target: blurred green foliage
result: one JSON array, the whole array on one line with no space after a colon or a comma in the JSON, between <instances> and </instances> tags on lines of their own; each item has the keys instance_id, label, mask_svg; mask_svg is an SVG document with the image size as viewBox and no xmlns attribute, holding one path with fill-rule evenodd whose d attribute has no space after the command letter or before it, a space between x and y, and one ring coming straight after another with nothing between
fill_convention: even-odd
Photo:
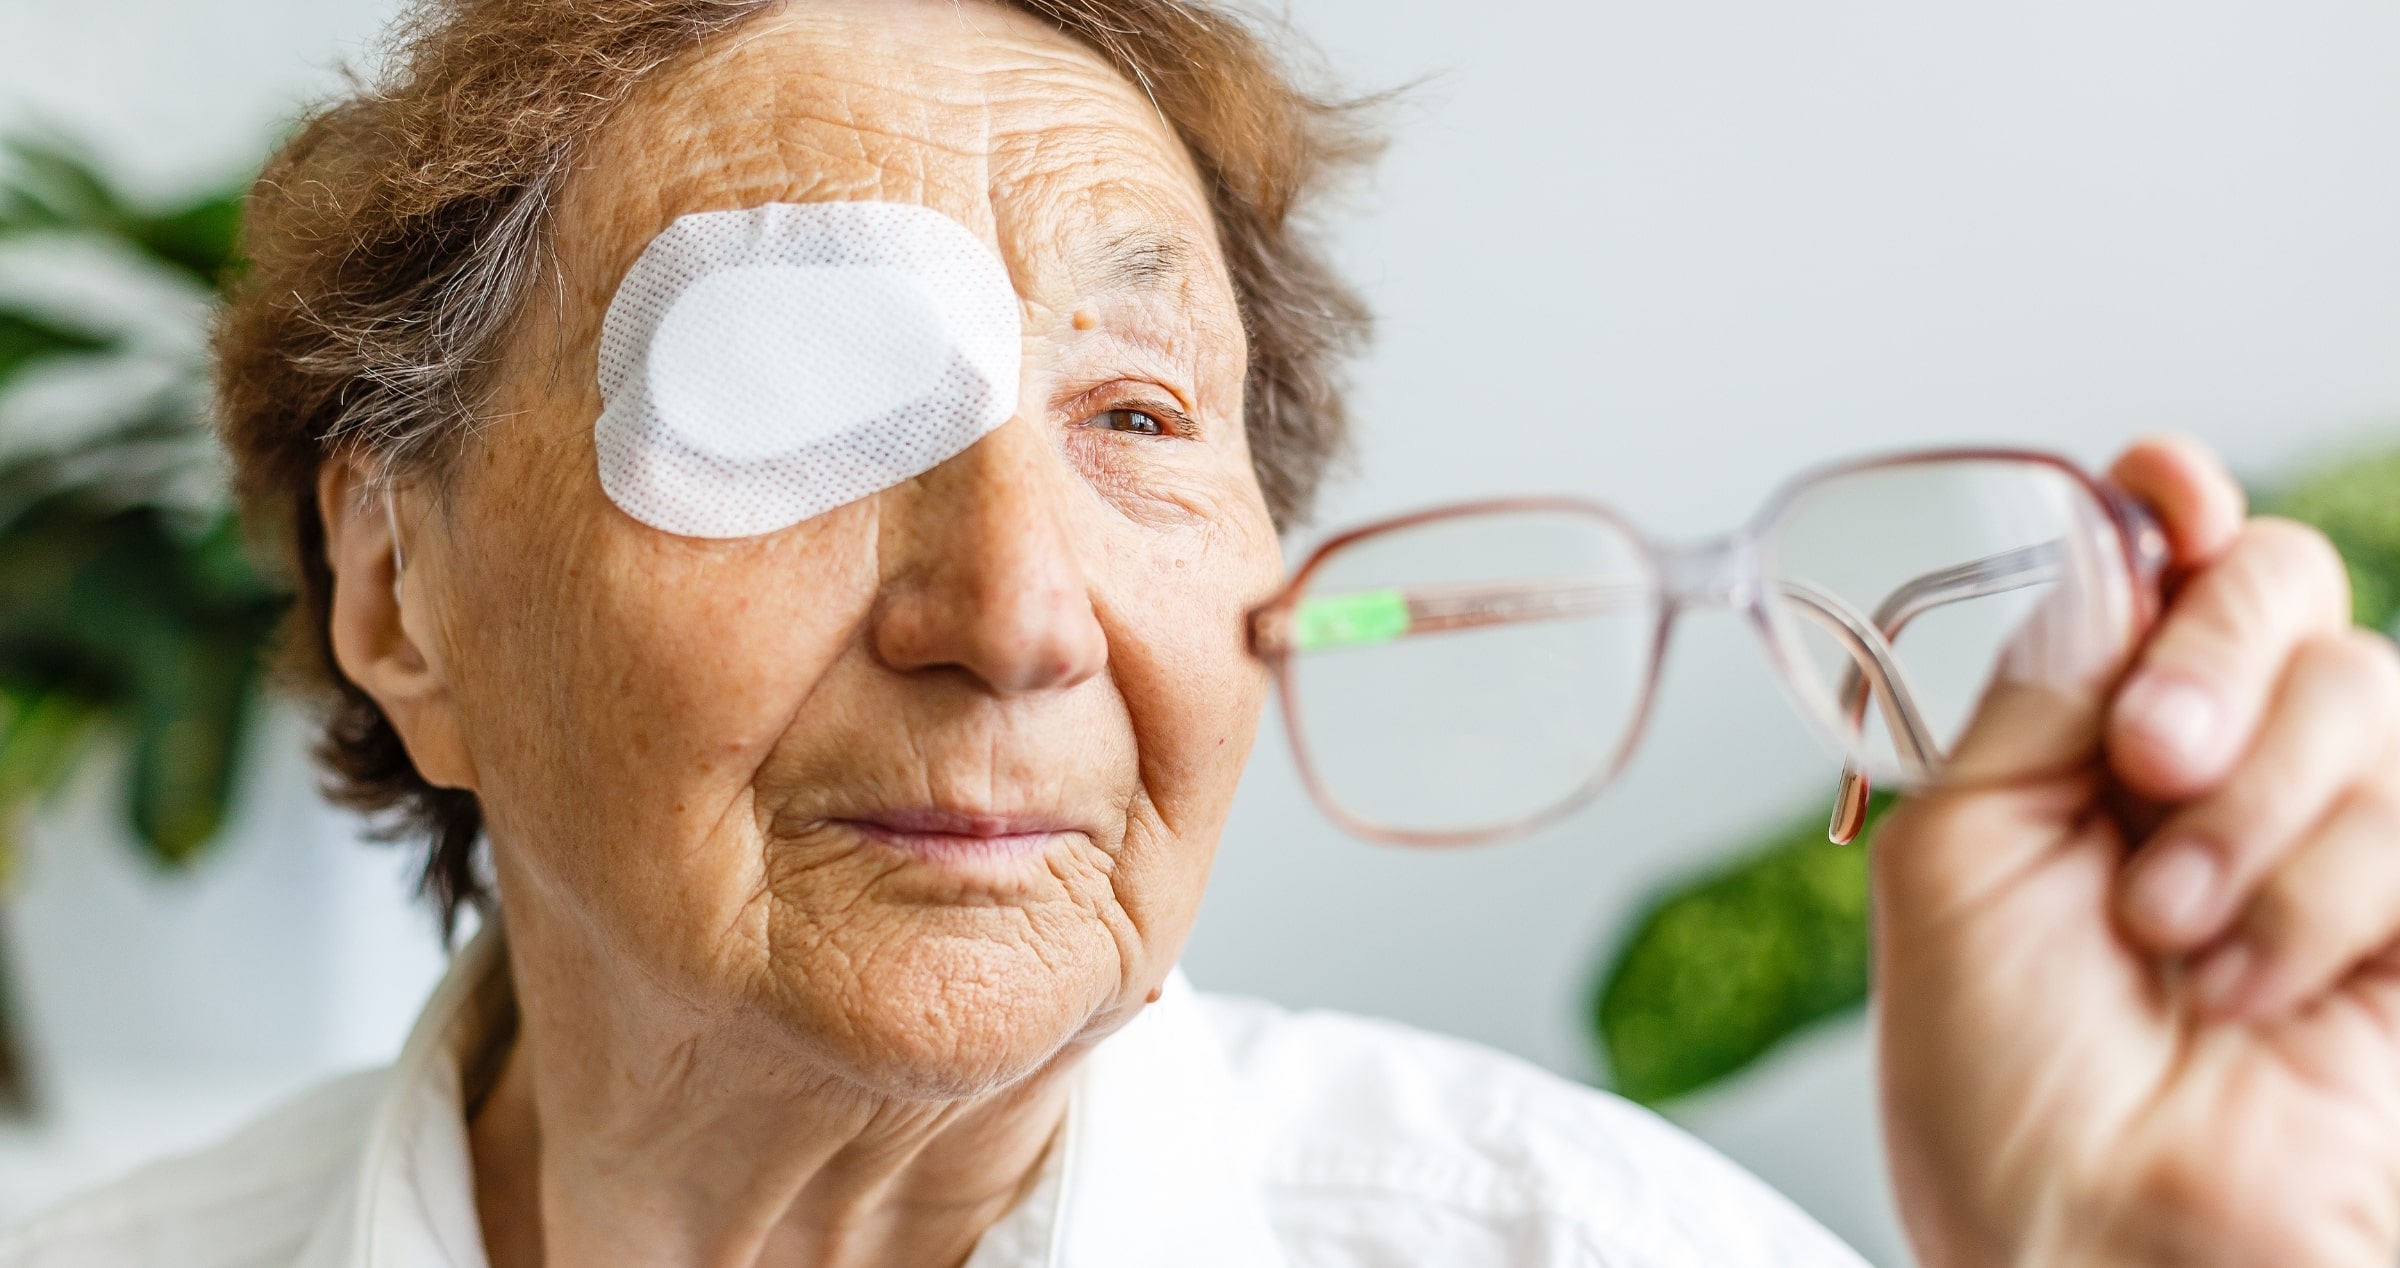
<instances>
[{"instance_id":1,"label":"blurred green foliage","mask_svg":"<svg viewBox=\"0 0 2400 1268\"><path fill-rule=\"evenodd\" d=\"M239 263L238 241L246 182L163 208L144 208L105 178L90 155L78 146L55 138L16 137L2 145L8 165L5 183L0 185L0 236L46 231L96 235L121 242L162 265L179 271L208 288L219 289Z\"/></svg>"},{"instance_id":2,"label":"blurred green foliage","mask_svg":"<svg viewBox=\"0 0 2400 1268\"><path fill-rule=\"evenodd\" d=\"M1617 1089L1630 1098L1652 1104L1691 1092L1744 1068L1793 1033L1819 1020L1849 1011L1867 998L1868 976L1866 844L1890 799L1879 794L1872 802L1867 828L1852 846L1829 842L1824 814L1788 826L1750 857L1668 891L1642 917L1595 997L1595 1017Z\"/></svg>"},{"instance_id":3,"label":"blurred green foliage","mask_svg":"<svg viewBox=\"0 0 2400 1268\"><path fill-rule=\"evenodd\" d=\"M165 867L189 863L221 828L257 692L263 652L283 600L249 565L211 460L204 419L206 365L194 357L182 381L54 445L0 444L0 632L0 886L14 869L16 834L34 802L65 781L98 738L119 736L130 750L126 790L129 821L149 857ZM86 153L58 140L19 138L0 145L0 247L34 248L44 241L104 243L163 276L217 294L238 275L241 186L163 207L146 206L111 183ZM128 338L0 295L0 401L30 373L78 360L105 370ZM0 970L0 1106L24 1112L32 1100L10 1016L7 974ZM195 484L213 493L196 507L187 493Z\"/></svg>"},{"instance_id":4,"label":"blurred green foliage","mask_svg":"<svg viewBox=\"0 0 2400 1268\"><path fill-rule=\"evenodd\" d=\"M143 400L54 447L7 446L0 464L0 877L10 868L12 833L33 800L65 779L94 739L120 735L129 749L128 818L149 855L163 865L189 862L214 835L223 821L268 639L282 600L244 557L229 502L220 496L198 509L164 492L209 462L202 408L206 367L194 359L183 389ZM146 207L106 179L89 156L63 141L19 138L0 150L0 245L33 238L98 241L126 250L167 274L218 292L238 271L239 189L224 190L164 208ZM0 398L27 373L74 357L105 367L123 339L0 295Z\"/></svg>"},{"instance_id":5,"label":"blurred green foliage","mask_svg":"<svg viewBox=\"0 0 2400 1268\"><path fill-rule=\"evenodd\" d=\"M2316 526L2330 538L2344 556L2352 582L2356 620L2367 627L2394 633L2400 624L2400 450L2385 453L2363 454L2282 488L2253 497L2260 512L2290 517Z\"/></svg>"},{"instance_id":6,"label":"blurred green foliage","mask_svg":"<svg viewBox=\"0 0 2400 1268\"><path fill-rule=\"evenodd\" d=\"M1852 1012L1867 1000L1870 955L1866 845L1886 803L1879 798L1857 847L1828 843L1822 813L1765 837L1732 863L1671 885L1655 898L1603 971L1590 1016L1619 1092L1652 1105L1699 1091L1745 1068L1809 1025ZM2301 520L2322 529L2342 552L2351 574L2358 622L2390 633L2400 621L2400 450L2357 455L2252 498L2258 510Z\"/></svg>"},{"instance_id":7,"label":"blurred green foliage","mask_svg":"<svg viewBox=\"0 0 2400 1268\"><path fill-rule=\"evenodd\" d=\"M282 606L279 596L246 567L231 518L221 518L196 535L160 507L97 505L68 492L37 502L0 528L0 814L15 809L65 776L84 738L106 723L130 743L129 812L138 838L161 863L186 863L214 836L223 818L262 660L260 652Z\"/></svg>"},{"instance_id":8,"label":"blurred green foliage","mask_svg":"<svg viewBox=\"0 0 2400 1268\"><path fill-rule=\"evenodd\" d=\"M4 385L23 366L46 357L67 353L96 352L108 347L106 339L58 325L24 314L0 310L0 385Z\"/></svg>"}]
</instances>

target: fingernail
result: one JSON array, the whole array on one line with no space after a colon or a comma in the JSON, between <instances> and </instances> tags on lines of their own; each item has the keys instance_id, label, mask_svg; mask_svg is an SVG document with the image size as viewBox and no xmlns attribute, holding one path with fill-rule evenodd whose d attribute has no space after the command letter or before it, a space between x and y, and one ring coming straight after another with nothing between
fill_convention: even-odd
<instances>
[{"instance_id":1,"label":"fingernail","mask_svg":"<svg viewBox=\"0 0 2400 1268\"><path fill-rule=\"evenodd\" d=\"M2180 840L2153 847L2146 858L2136 864L2128 900L2130 917L2148 933L2172 939L2199 939L2209 933L2223 871L2213 851L2195 841Z\"/></svg>"},{"instance_id":2,"label":"fingernail","mask_svg":"<svg viewBox=\"0 0 2400 1268\"><path fill-rule=\"evenodd\" d=\"M2152 673L2138 676L2125 690L2119 703L2131 725L2149 740L2184 761L2201 765L2214 756L2220 712L2214 694L2182 677Z\"/></svg>"},{"instance_id":3,"label":"fingernail","mask_svg":"<svg viewBox=\"0 0 2400 1268\"><path fill-rule=\"evenodd\" d=\"M2194 1001L2206 1013L2222 1016L2233 1012L2249 982L2254 955L2247 945L2237 942L2217 952L2205 960L2192 978L2191 987Z\"/></svg>"}]
</instances>

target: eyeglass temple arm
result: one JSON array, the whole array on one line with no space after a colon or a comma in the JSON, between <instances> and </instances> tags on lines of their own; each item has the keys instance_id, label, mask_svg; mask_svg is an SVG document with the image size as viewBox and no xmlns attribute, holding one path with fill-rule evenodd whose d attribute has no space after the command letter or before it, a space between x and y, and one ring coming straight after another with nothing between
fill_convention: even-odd
<instances>
[{"instance_id":1,"label":"eyeglass temple arm","mask_svg":"<svg viewBox=\"0 0 2400 1268\"><path fill-rule=\"evenodd\" d=\"M1869 645L1870 654L1890 658L1882 676L1904 682L1890 647L1916 617L1945 605L2000 594L2057 579L2062 547L2055 539L2003 552L1916 577L1892 592L1877 608L1872 623L1881 636ZM1838 844L1853 840L1864 825L1871 789L1870 781L1853 761L1845 761L1828 830L1829 839ZM1846 670L1838 697L1839 708L1855 723L1862 715L1870 685L1854 648L1853 664ZM1928 771L1940 754L1919 714L1910 744L1918 755L1917 767Z\"/></svg>"},{"instance_id":2,"label":"eyeglass temple arm","mask_svg":"<svg viewBox=\"0 0 2400 1268\"><path fill-rule=\"evenodd\" d=\"M1290 609L1265 611L1253 620L1252 646L1263 655L1386 642L1400 638L1501 625L1599 615L1637 609L1655 601L1654 589L1645 585L1533 580L1516 582L1370 590L1311 597Z\"/></svg>"},{"instance_id":3,"label":"eyeglass temple arm","mask_svg":"<svg viewBox=\"0 0 2400 1268\"><path fill-rule=\"evenodd\" d=\"M1374 607L1370 620L1343 623L1314 640L1296 632L1290 611L1262 613L1253 628L1253 643L1261 653L1285 653L1312 647L1388 641L1401 637L1625 611L1656 601L1653 587L1640 584L1596 584L1585 581L1521 581L1504 583L1368 591L1320 597L1303 602L1339 608L1349 604ZM1918 577L1894 592L1876 611L1872 625L1889 641L1923 610L2037 583L2054 575L2055 545L2037 544ZM1840 693L1846 707L1856 707L1861 681L1854 665ZM2052 566L2037 576L2028 567Z\"/></svg>"},{"instance_id":4,"label":"eyeglass temple arm","mask_svg":"<svg viewBox=\"0 0 2400 1268\"><path fill-rule=\"evenodd\" d=\"M1495 625L1606 614L1639 607L1651 601L1652 592L1642 585L1577 582L1533 582L1482 586L1462 586L1412 592L1408 597L1409 634L1439 633Z\"/></svg>"},{"instance_id":5,"label":"eyeglass temple arm","mask_svg":"<svg viewBox=\"0 0 2400 1268\"><path fill-rule=\"evenodd\" d=\"M1844 644L1851 664L1844 691L1844 706L1855 720L1868 698L1879 701L1904 762L1914 768L1929 768L1938 758L1938 748L1888 639L1874 624L1838 597L1808 582L1788 579L1777 586L1782 594Z\"/></svg>"}]
</instances>

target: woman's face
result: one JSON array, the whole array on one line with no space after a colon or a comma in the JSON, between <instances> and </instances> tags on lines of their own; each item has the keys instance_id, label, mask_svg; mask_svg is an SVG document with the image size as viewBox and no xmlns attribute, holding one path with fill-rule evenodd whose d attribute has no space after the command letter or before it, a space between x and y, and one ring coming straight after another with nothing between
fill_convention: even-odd
<instances>
[{"instance_id":1,"label":"woman's face","mask_svg":"<svg viewBox=\"0 0 2400 1268\"><path fill-rule=\"evenodd\" d=\"M757 21L648 83L582 160L556 218L558 273L512 336L486 426L411 531L408 582L431 614L420 637L444 682L439 725L402 723L428 771L450 770L481 795L513 934L657 987L662 995L871 1086L912 1094L963 1093L1024 1074L1073 1038L1114 1028L1159 982L1181 950L1262 702L1265 679L1244 651L1243 612L1276 584L1280 557L1241 428L1244 336L1203 193L1188 158L1145 97L1079 44L1016 12L947 0L816 0ZM677 538L630 519L602 493L593 448L598 330L617 283L655 234L686 213L837 199L920 203L952 217L992 245L1011 273L1023 311L1022 397L1013 420L927 474L787 529L738 541Z\"/></svg>"}]
</instances>

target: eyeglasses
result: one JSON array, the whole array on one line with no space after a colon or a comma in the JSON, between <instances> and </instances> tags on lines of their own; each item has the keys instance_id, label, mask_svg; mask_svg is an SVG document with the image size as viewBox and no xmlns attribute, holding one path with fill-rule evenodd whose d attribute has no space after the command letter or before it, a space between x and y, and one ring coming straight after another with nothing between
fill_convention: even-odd
<instances>
[{"instance_id":1,"label":"eyeglasses","mask_svg":"<svg viewBox=\"0 0 2400 1268\"><path fill-rule=\"evenodd\" d=\"M2025 777L2057 744L1977 743L1995 714L2038 727L2043 714L2015 703L2106 682L2153 613L2168 548L2155 520L2128 495L2053 454L2007 450L1940 450L1873 458L1817 469L1784 485L1742 530L1684 547L1653 542L1606 507L1567 497L1482 502L1404 515L1338 535L1315 551L1275 598L1250 613L1251 648L1274 672L1294 755L1314 799L1331 819L1364 838L1423 845L1473 844L1525 833L1583 806L1624 767L1639 740L1675 621L1690 608L1725 607L1747 617L1794 706L1845 762L1830 835L1845 842L1861 827L1871 786Z\"/></svg>"}]
</instances>

